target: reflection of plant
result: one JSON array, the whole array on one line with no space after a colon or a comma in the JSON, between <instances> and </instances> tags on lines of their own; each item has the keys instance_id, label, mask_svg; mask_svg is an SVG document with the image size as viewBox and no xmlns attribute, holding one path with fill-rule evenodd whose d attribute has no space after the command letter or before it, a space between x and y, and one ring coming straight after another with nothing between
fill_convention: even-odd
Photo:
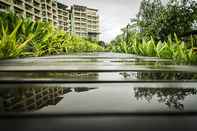
<instances>
[{"instance_id":1,"label":"reflection of plant","mask_svg":"<svg viewBox=\"0 0 197 131\"><path fill-rule=\"evenodd\" d=\"M120 73L120 75L121 75L125 78L129 79L129 78L131 79L136 78L140 80L196 80L197 78L197 74L195 73L191 73L175 72L137 72L135 73L134 71L135 75L136 76L131 75L133 74L128 72L126 73L125 71L124 73Z\"/></svg>"},{"instance_id":2,"label":"reflection of plant","mask_svg":"<svg viewBox=\"0 0 197 131\"><path fill-rule=\"evenodd\" d=\"M163 103L169 107L170 108L174 108L179 111L184 110L184 106L182 102L183 102L186 96L192 95L196 95L197 93L197 89L188 89L166 88L135 88L134 90L136 99L138 100L140 99L144 99L148 101L149 102L154 98L152 97L157 97L159 103Z\"/></svg>"},{"instance_id":3,"label":"reflection of plant","mask_svg":"<svg viewBox=\"0 0 197 131\"><path fill-rule=\"evenodd\" d=\"M156 73L152 72L140 72L137 74L137 78L143 80L193 80L197 79L197 74L184 73L174 72L154 72Z\"/></svg>"}]
</instances>

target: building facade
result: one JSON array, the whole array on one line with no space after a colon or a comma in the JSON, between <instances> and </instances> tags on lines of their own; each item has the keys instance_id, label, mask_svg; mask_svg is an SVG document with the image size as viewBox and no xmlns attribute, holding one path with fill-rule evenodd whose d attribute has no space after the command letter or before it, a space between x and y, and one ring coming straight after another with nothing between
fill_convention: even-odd
<instances>
[{"instance_id":1,"label":"building facade","mask_svg":"<svg viewBox=\"0 0 197 131\"><path fill-rule=\"evenodd\" d=\"M22 16L25 18L30 18L34 21L40 20L49 22L53 24L55 26L67 32L69 32L73 34L80 35L78 36L89 38L93 40L99 40L99 21L98 10L96 9L92 9L84 6L74 5L69 9L69 7L68 6L58 2L55 0L0 0L0 11L7 11L9 10L14 12L18 15Z\"/></svg>"},{"instance_id":2,"label":"building facade","mask_svg":"<svg viewBox=\"0 0 197 131\"><path fill-rule=\"evenodd\" d=\"M58 24L59 28L60 28L67 32L70 32L70 26L69 11L68 6L65 5L61 3L57 3L58 11Z\"/></svg>"},{"instance_id":3,"label":"building facade","mask_svg":"<svg viewBox=\"0 0 197 131\"><path fill-rule=\"evenodd\" d=\"M41 4L40 0L0 0L0 10L3 11L10 10L16 13L16 14L27 18L28 17L32 19L33 20L40 20L42 18L41 13Z\"/></svg>"},{"instance_id":4,"label":"building facade","mask_svg":"<svg viewBox=\"0 0 197 131\"><path fill-rule=\"evenodd\" d=\"M92 39L95 40L99 40L99 17L97 13L98 11L97 9L93 9L85 7L86 6L73 5L71 8L70 15L71 13L71 28L72 26L71 32L78 35L83 37L87 37Z\"/></svg>"}]
</instances>

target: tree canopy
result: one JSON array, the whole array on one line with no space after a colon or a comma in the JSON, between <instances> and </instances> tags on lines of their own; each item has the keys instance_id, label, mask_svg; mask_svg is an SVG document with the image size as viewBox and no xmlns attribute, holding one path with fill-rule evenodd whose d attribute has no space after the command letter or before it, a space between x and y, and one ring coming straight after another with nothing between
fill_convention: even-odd
<instances>
[{"instance_id":1,"label":"tree canopy","mask_svg":"<svg viewBox=\"0 0 197 131\"><path fill-rule=\"evenodd\" d=\"M169 34L171 34L176 33L178 37L179 36L183 34L191 31L196 29L197 15L197 1L195 0L166 0L168 1L164 2L161 0L143 0L141 3L140 9L137 15L136 19L132 20L131 24L135 24L142 37L144 37L148 38L152 37L156 40L165 40Z\"/></svg>"}]
</instances>

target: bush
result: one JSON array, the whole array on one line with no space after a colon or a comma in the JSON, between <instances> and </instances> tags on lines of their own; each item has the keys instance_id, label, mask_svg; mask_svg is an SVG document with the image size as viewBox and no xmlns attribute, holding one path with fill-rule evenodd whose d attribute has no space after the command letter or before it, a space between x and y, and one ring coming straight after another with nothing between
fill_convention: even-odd
<instances>
[{"instance_id":1,"label":"bush","mask_svg":"<svg viewBox=\"0 0 197 131\"><path fill-rule=\"evenodd\" d=\"M29 19L24 19L15 15L12 13L2 13L1 11L0 18L0 59L8 58L12 58L24 56L39 56L50 55L65 54L79 52L88 52L103 51L102 47L98 45L98 42L92 42L86 39L82 38L78 36L72 35L61 30L59 30L49 23L39 21L35 22Z\"/></svg>"}]
</instances>

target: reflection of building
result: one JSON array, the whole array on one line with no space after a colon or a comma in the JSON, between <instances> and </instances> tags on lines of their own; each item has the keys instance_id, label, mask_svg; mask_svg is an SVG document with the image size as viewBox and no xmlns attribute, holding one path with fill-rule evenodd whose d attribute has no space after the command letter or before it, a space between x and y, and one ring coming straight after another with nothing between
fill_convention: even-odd
<instances>
[{"instance_id":1,"label":"reflection of building","mask_svg":"<svg viewBox=\"0 0 197 131\"><path fill-rule=\"evenodd\" d=\"M1 109L3 111L10 111L14 112L21 111L32 111L40 109L45 106L51 105L55 105L64 97L60 97L63 95L72 91L68 88L39 88L35 87L37 88L22 88L10 89L3 93L0 98L3 101L0 103L3 103Z\"/></svg>"},{"instance_id":2,"label":"reflection of building","mask_svg":"<svg viewBox=\"0 0 197 131\"><path fill-rule=\"evenodd\" d=\"M35 21L40 20L50 22L54 25L64 30L64 31L79 35L80 36L90 38L94 40L99 40L99 17L97 13L99 11L96 9L94 9L83 6L75 5L71 6L71 9L68 9L68 6L58 2L55 0L0 0L0 9L1 11L5 11L10 10L14 12L18 15L22 16L26 18L30 18Z\"/></svg>"},{"instance_id":3,"label":"reflection of building","mask_svg":"<svg viewBox=\"0 0 197 131\"><path fill-rule=\"evenodd\" d=\"M76 72L72 73L65 73L64 75L65 79L70 80L98 80L98 75L99 77L98 73L90 72L85 73L81 72L75 73Z\"/></svg>"},{"instance_id":4,"label":"reflection of building","mask_svg":"<svg viewBox=\"0 0 197 131\"><path fill-rule=\"evenodd\" d=\"M74 88L74 91L80 93L80 92L84 92L96 89L98 88L88 88L84 87L82 88L78 87L80 88Z\"/></svg>"},{"instance_id":5,"label":"reflection of building","mask_svg":"<svg viewBox=\"0 0 197 131\"><path fill-rule=\"evenodd\" d=\"M119 74L121 75L126 79L130 79L134 80L132 79L143 80L167 80L171 81L172 80L195 80L197 79L197 75L196 73L192 73L178 72L163 72L160 71L156 72L124 72Z\"/></svg>"},{"instance_id":6,"label":"reflection of building","mask_svg":"<svg viewBox=\"0 0 197 131\"><path fill-rule=\"evenodd\" d=\"M97 88L88 88L84 87L74 88L74 90L71 90L71 88L55 87L37 87L31 88L25 87L23 88L19 88L9 89L3 88L5 89L0 89L0 112L22 112L35 111L47 106L54 105L56 105L63 99L64 95L73 91L78 93L87 91L92 90Z\"/></svg>"}]
</instances>

